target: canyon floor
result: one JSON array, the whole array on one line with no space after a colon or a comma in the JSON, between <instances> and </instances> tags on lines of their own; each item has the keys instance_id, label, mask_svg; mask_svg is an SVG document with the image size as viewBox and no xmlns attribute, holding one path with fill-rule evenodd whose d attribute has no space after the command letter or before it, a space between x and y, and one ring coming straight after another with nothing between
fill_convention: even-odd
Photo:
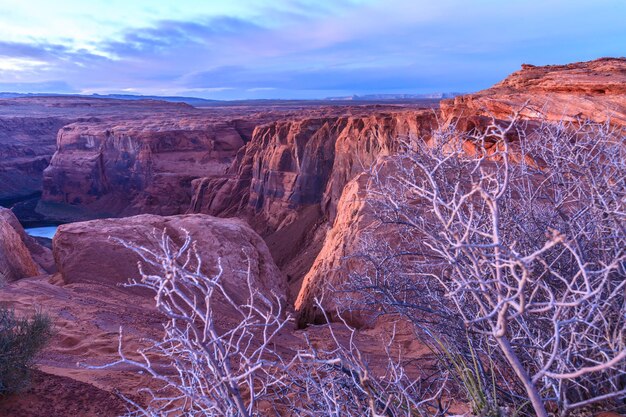
<instances>
[{"instance_id":1,"label":"canyon floor","mask_svg":"<svg viewBox=\"0 0 626 417\"><path fill-rule=\"evenodd\" d=\"M510 117L517 109L523 122L587 119L626 128L626 59L609 58L583 63L542 67L526 66L490 89L449 100L423 100L358 104L321 102L248 102L203 108L154 100L127 101L70 96L0 99L0 204L13 210L0 210L0 271L4 271L0 302L24 316L39 309L52 317L55 336L38 359L29 390L0 399L0 416L115 416L126 409L117 392L141 400L138 389L152 384L148 376L128 367L100 370L89 369L88 365L101 365L118 359L118 333L123 328L125 352L134 353L148 337L158 337L163 319L154 307L153 297L119 286L136 275L137 257L111 240L110 236L149 246L153 231L166 229L174 236L184 229L196 240L207 269L219 259L229 271L238 271L245 257L253 264L254 285L265 294L278 294L293 319L277 341L286 352L297 350L306 335L321 346L328 341L323 324L325 314L333 314L345 304L332 289L345 284L354 265L346 262L362 249L358 244L362 232L371 222L372 214L364 203L368 176L379 161L398 152L403 138L429 138L437 126L454 124L465 131ZM365 353L374 359L384 354L382 343L390 332L391 322L370 320L363 314L352 317ZM396 340L423 371L432 371L432 354L411 332L400 325ZM61 224L52 241L28 237L22 226ZM234 272L228 284L234 293L244 285ZM468 411L460 402L453 407L450 414ZM230 318L225 313L222 324L228 327ZM321 307L314 301L323 296Z\"/></svg>"}]
</instances>

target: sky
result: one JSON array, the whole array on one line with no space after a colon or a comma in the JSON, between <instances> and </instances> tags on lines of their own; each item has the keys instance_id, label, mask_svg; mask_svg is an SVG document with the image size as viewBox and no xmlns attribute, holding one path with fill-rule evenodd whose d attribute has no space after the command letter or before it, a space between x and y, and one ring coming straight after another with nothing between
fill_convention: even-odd
<instances>
[{"instance_id":1,"label":"sky","mask_svg":"<svg viewBox=\"0 0 626 417\"><path fill-rule=\"evenodd\" d=\"M294 98L307 99L352 95L405 93L470 92L489 87L526 63L538 65L557 64L626 55L626 0L190 0L0 0L0 91L97 94L118 93L156 95L179 95L218 99Z\"/></svg>"}]
</instances>

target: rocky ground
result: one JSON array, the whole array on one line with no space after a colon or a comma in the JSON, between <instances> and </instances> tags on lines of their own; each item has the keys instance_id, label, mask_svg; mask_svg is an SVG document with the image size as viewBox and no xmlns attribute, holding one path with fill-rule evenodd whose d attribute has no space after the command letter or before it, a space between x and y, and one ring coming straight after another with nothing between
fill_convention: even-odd
<instances>
[{"instance_id":1,"label":"rocky ground","mask_svg":"<svg viewBox=\"0 0 626 417\"><path fill-rule=\"evenodd\" d=\"M268 106L257 104L199 109L187 105L151 101L127 102L90 98L25 98L0 100L0 199L25 221L77 221L108 218L65 225L58 230L51 251L27 236L9 209L0 211L0 278L5 282L0 291L0 301L25 314L39 308L54 318L55 336L39 360L32 387L24 393L0 401L0 415L31 416L79 415L84 416L114 415L124 409L114 390L137 396L137 388L149 384L147 377L131 369L91 370L80 364L100 364L116 359L118 329L123 326L126 350L134 351L145 337L159 333L161 318L154 309L152 298L115 285L136 275L136 257L107 238L114 236L148 246L152 231L166 228L174 235L184 228L195 237L208 270L220 258L234 272L243 261L241 247L253 261L254 284L266 294L279 294L296 317L280 342L288 349L298 347L304 332L324 340L315 325L298 331L320 320L312 300L324 294L324 308L331 312L343 304L329 289L344 284L348 276L344 260L357 250L355 243L373 215L363 203L370 167L396 151L402 138L428 138L436 123L455 124L463 129L477 128L494 119L506 119L517 110L524 121L588 118L600 122L610 119L616 126L626 127L626 59L603 59L587 63L542 67L526 66L490 89L442 102L440 109L431 102L326 106L298 103ZM407 333L402 340L415 358L428 361L428 352ZM363 338L373 340L385 332L384 324L370 325L363 330ZM242 283L235 273L228 285L236 292Z\"/></svg>"}]
</instances>

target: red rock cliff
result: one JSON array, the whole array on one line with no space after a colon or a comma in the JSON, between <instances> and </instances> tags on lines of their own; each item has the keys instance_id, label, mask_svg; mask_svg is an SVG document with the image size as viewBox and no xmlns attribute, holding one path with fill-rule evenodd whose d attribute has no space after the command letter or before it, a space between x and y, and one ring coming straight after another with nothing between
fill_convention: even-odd
<instances>
[{"instance_id":1,"label":"red rock cliff","mask_svg":"<svg viewBox=\"0 0 626 417\"><path fill-rule=\"evenodd\" d=\"M614 124L626 126L626 59L602 59L594 61L560 66L537 67L527 66L488 90L442 102L442 119L448 123L457 122L460 129L472 129L490 121L490 116L500 119L506 119L527 104L520 116L522 120L573 120L578 117L600 122L610 119ZM347 286L350 272L359 268L354 259L363 248L358 244L360 236L377 216L365 202L368 197L369 173L364 173L347 183L338 180L336 189L341 197L335 200L336 214L318 255L305 275L295 305L299 318L300 325L319 321L323 316L313 301L323 297L322 307L331 314L345 305L335 290ZM372 127L390 133L392 142L402 135L379 120ZM359 133L353 132L346 136L347 143L354 143L349 138L357 138ZM340 152L350 158L352 151Z\"/></svg>"},{"instance_id":2,"label":"red rock cliff","mask_svg":"<svg viewBox=\"0 0 626 417\"><path fill-rule=\"evenodd\" d=\"M194 181L194 194L191 211L221 216L244 216L254 228L265 237L276 261L292 280L292 296L298 292L300 280L307 272L320 249L329 227L337 215L337 204L346 184L353 178L370 167L379 155L388 155L394 152L402 137L427 135L435 124L435 114L430 110L414 110L398 109L382 112L375 109L360 109L358 114L307 118L276 122L259 127L255 130L251 141L240 150L224 178L205 178Z\"/></svg>"},{"instance_id":3,"label":"red rock cliff","mask_svg":"<svg viewBox=\"0 0 626 417\"><path fill-rule=\"evenodd\" d=\"M521 118L530 120L545 119L555 121L583 118L598 122L602 122L609 119L616 124L626 126L626 58L603 58L593 61L559 65L541 66L523 65L522 69L512 74L504 80L490 88L477 93L441 101L441 108L444 120L466 119L462 127L471 127L480 123L481 118L492 116L499 119L505 119L515 112L521 110Z\"/></svg>"},{"instance_id":4,"label":"red rock cliff","mask_svg":"<svg viewBox=\"0 0 626 417\"><path fill-rule=\"evenodd\" d=\"M169 215L187 211L191 197L191 180L200 177L218 177L222 175L238 151L250 136L255 124L235 119L219 121L206 116L182 115L173 118L157 117L138 119L72 123L60 130L57 139L57 150L44 174L44 191L38 210L49 217L67 220L101 217L112 217L145 213Z\"/></svg>"}]
</instances>

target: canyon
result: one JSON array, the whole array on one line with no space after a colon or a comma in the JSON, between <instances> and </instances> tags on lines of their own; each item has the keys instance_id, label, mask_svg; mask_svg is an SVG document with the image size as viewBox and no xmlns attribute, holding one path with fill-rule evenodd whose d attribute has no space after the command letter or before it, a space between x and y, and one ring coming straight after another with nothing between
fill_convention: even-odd
<instances>
[{"instance_id":1,"label":"canyon","mask_svg":"<svg viewBox=\"0 0 626 417\"><path fill-rule=\"evenodd\" d=\"M118 285L137 276L137 256L109 237L152 248L164 229L179 243L185 229L196 242L207 275L214 274L218 260L229 275L226 287L235 294L247 284L240 272L249 266L254 287L267 297L277 297L296 318L281 343L297 346L305 328L315 333L315 325L349 309L339 290L349 284L350 273L358 269L362 234L375 220L376 214L366 202L374 175L388 175L384 161L401 151L404 141L430 141L437 127L455 126L465 132L483 129L493 121L505 121L517 113L517 124L588 119L626 129L626 58L605 58L589 62L540 67L528 65L487 90L435 102L429 100L371 104L296 102L267 104L251 102L235 106L200 108L155 100L126 101L98 98L54 97L0 99L0 203L14 210L0 208L0 278L5 284L0 290L0 301L25 314L38 307L51 314L58 332L41 357L33 392L58 383L31 405L16 398L0 406L0 413L37 413L64 387L75 389L87 415L119 411L121 404L112 394L117 389L131 397L148 378L129 369L99 371L82 367L76 363L102 364L116 359L118 327L123 326L129 350L138 347L141 338L155 334L161 324L150 297L140 291L126 289ZM61 223L49 249L25 233L22 224ZM353 320L366 334L377 335L377 324L364 315ZM102 399L104 405L86 405L90 396Z\"/></svg>"}]
</instances>

